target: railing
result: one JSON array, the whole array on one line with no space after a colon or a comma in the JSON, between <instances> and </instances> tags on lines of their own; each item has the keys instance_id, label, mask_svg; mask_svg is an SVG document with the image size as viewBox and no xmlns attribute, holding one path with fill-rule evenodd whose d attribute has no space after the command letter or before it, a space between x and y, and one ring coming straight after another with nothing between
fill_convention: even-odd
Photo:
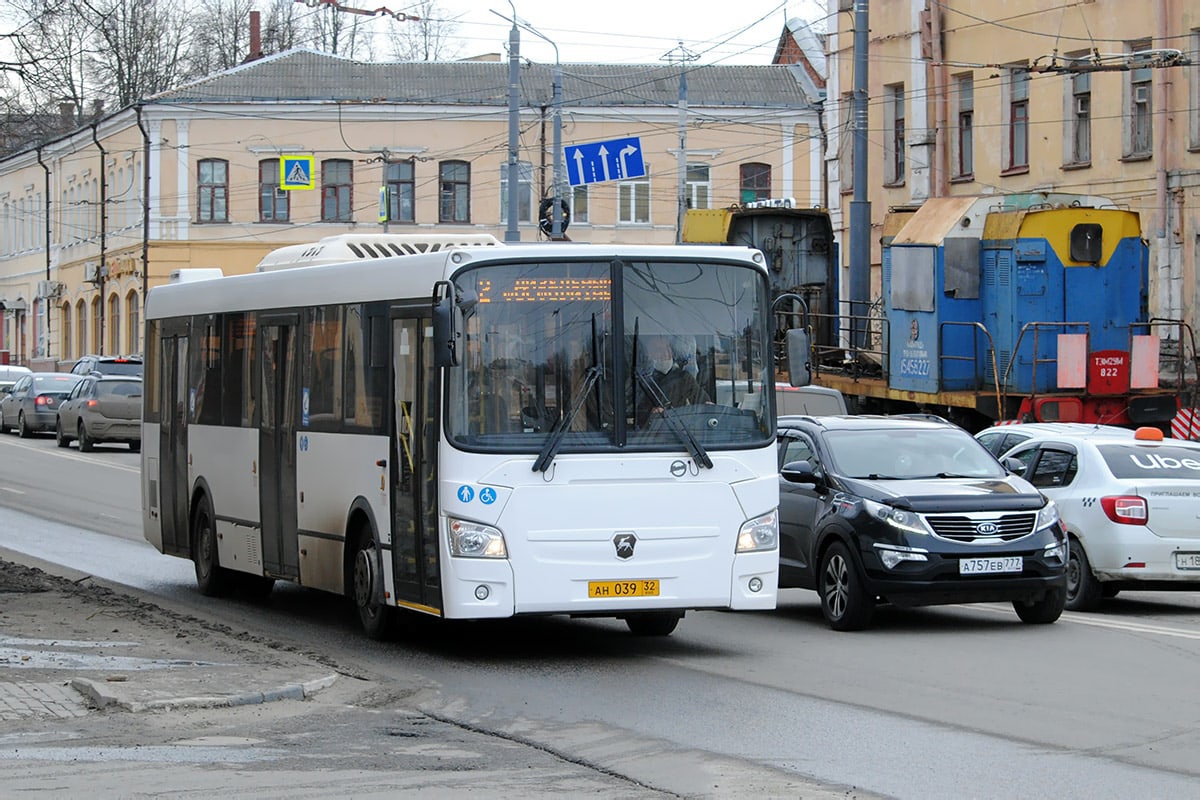
<instances>
[{"instance_id":1,"label":"railing","mask_svg":"<svg viewBox=\"0 0 1200 800\"><path fill-rule=\"evenodd\" d=\"M987 383L986 376L980 377L975 368L980 362L978 350L978 337L972 337L974 351L972 356L963 356L947 355L943 346L944 329L951 326L964 326L981 331L986 338L991 358L991 380L996 392L997 413L1003 416L1004 410L1003 400L1005 395L1000 382L994 339L986 327L981 322L945 321L939 327L938 351L939 365L939 387L945 387L943 362L952 361L963 361L970 362L975 380L975 385L971 387L971 391L980 391Z\"/></svg>"}]
</instances>

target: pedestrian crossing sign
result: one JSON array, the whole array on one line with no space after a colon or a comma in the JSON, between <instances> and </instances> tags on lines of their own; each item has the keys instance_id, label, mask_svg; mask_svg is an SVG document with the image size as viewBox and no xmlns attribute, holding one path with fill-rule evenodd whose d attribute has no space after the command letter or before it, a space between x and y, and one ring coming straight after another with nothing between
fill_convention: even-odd
<instances>
[{"instance_id":1,"label":"pedestrian crossing sign","mask_svg":"<svg viewBox=\"0 0 1200 800\"><path fill-rule=\"evenodd\" d=\"M282 155L279 159L279 188L285 190L295 190L314 189L314 157L310 155Z\"/></svg>"}]
</instances>

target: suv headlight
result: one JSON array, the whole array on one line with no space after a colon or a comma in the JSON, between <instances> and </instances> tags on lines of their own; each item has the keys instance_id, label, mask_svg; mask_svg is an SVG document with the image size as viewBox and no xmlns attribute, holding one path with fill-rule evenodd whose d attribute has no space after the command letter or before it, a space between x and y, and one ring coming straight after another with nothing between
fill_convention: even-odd
<instances>
[{"instance_id":1,"label":"suv headlight","mask_svg":"<svg viewBox=\"0 0 1200 800\"><path fill-rule=\"evenodd\" d=\"M481 558L507 558L507 552L504 538L501 532L493 527L450 517L449 522L449 539L450 551L453 556Z\"/></svg>"},{"instance_id":2,"label":"suv headlight","mask_svg":"<svg viewBox=\"0 0 1200 800\"><path fill-rule=\"evenodd\" d=\"M867 514L901 532L919 535L927 535L931 533L921 516L915 513L885 505L871 500L863 499L862 501Z\"/></svg>"},{"instance_id":3,"label":"suv headlight","mask_svg":"<svg viewBox=\"0 0 1200 800\"><path fill-rule=\"evenodd\" d=\"M769 513L749 520L743 523L738 533L736 552L740 553L775 549L778 545L778 514L776 509Z\"/></svg>"},{"instance_id":4,"label":"suv headlight","mask_svg":"<svg viewBox=\"0 0 1200 800\"><path fill-rule=\"evenodd\" d=\"M1046 504L1039 512L1036 526L1036 530L1040 531L1045 529L1060 521L1061 517L1059 511L1055 502L1048 499Z\"/></svg>"}]
</instances>

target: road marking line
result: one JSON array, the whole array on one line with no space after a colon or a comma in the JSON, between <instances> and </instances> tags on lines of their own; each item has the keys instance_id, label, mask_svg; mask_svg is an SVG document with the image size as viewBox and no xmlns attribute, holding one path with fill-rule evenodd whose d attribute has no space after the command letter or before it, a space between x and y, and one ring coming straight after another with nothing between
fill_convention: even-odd
<instances>
[{"instance_id":1,"label":"road marking line","mask_svg":"<svg viewBox=\"0 0 1200 800\"><path fill-rule=\"evenodd\" d=\"M1200 640L1200 631L1167 627L1135 622L1104 619L1076 612L1065 612L1059 621L1110 629L1188 639ZM1016 613L1001 606L994 606L987 604L977 604L973 605L959 604L958 608L979 610L1008 615Z\"/></svg>"},{"instance_id":2,"label":"road marking line","mask_svg":"<svg viewBox=\"0 0 1200 800\"><path fill-rule=\"evenodd\" d=\"M8 487L0 487L0 490L6 491L12 493L22 495L26 494L25 492L20 490Z\"/></svg>"},{"instance_id":3,"label":"road marking line","mask_svg":"<svg viewBox=\"0 0 1200 800\"><path fill-rule=\"evenodd\" d=\"M42 453L48 456L60 457L89 464L103 463L112 468L136 473L140 472L140 467L132 467L110 462L103 462L100 457L90 457L72 452L65 452L59 449L50 450L17 441L8 444L32 451Z\"/></svg>"}]
</instances>

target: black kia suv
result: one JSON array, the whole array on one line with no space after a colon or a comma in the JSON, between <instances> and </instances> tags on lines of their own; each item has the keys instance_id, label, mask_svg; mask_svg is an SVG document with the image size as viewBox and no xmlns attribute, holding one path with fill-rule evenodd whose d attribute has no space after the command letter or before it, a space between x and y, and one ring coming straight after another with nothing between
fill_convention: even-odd
<instances>
[{"instance_id":1,"label":"black kia suv","mask_svg":"<svg viewBox=\"0 0 1200 800\"><path fill-rule=\"evenodd\" d=\"M778 421L780 481L780 588L800 587L818 591L826 622L836 631L867 628L879 602L904 607L980 602L1011 602L1021 621L1041 625L1058 620L1065 603L1067 540L1055 505L1025 480L1013 474L965 430L933 415L861 416L782 416Z\"/></svg>"}]
</instances>

